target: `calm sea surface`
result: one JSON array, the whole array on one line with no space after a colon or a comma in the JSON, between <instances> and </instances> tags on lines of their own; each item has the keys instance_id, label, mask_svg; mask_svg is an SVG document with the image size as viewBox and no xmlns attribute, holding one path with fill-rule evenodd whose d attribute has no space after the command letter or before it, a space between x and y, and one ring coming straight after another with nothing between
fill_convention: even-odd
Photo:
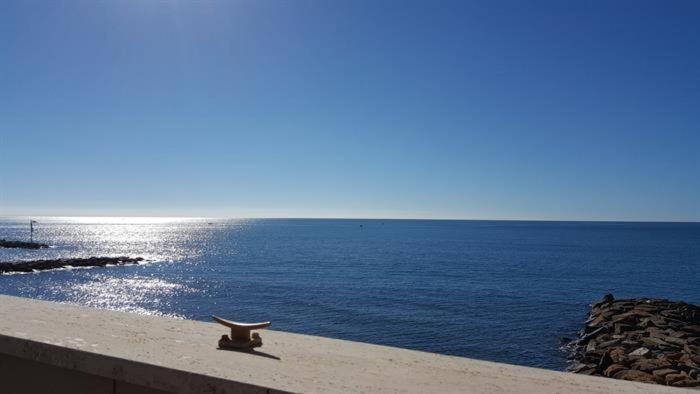
<instances>
[{"instance_id":1,"label":"calm sea surface","mask_svg":"<svg viewBox=\"0 0 700 394\"><path fill-rule=\"evenodd\" d=\"M271 320L275 329L553 369L566 367L565 353L560 348L562 338L573 337L585 319L588 304L610 291L617 297L662 297L700 303L700 224L385 220L207 220L80 218L37 218L35 239L53 245L47 250L0 249L0 261L46 258L130 255L154 260L146 265L53 271L38 273L0 276L0 293L141 313L204 320L215 314L241 321ZM0 219L0 239L29 239L27 219Z\"/></svg>"}]
</instances>

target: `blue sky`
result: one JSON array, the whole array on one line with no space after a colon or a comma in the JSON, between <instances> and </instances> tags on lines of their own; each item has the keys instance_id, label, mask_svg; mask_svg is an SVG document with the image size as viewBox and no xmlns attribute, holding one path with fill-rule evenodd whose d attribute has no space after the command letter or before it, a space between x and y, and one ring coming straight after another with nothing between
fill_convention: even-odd
<instances>
[{"instance_id":1,"label":"blue sky","mask_svg":"<svg viewBox=\"0 0 700 394\"><path fill-rule=\"evenodd\" d=\"M489 1L478 2L320 1L175 1L3 1L0 5L0 215L147 215L254 217L355 217L616 220L700 220L700 1Z\"/></svg>"}]
</instances>

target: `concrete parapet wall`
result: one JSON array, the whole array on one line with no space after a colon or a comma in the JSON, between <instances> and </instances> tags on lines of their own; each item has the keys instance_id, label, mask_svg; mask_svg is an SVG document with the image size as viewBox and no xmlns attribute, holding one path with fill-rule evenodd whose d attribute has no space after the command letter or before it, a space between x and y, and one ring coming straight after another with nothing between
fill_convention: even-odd
<instances>
[{"instance_id":1,"label":"concrete parapet wall","mask_svg":"<svg viewBox=\"0 0 700 394\"><path fill-rule=\"evenodd\" d=\"M0 384L1 392L142 393L267 393L290 392L398 392L433 393L442 392L495 393L678 393L695 391L509 365L361 343L266 330L261 332L265 346L256 354L217 350L217 340L227 329L216 324L160 317L144 316L6 296L0 296Z\"/></svg>"}]
</instances>

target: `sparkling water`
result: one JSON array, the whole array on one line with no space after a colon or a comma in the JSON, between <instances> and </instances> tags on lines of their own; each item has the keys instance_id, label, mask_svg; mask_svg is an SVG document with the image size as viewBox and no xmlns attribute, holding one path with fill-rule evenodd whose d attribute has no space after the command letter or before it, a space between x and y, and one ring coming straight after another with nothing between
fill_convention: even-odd
<instances>
[{"instance_id":1,"label":"sparkling water","mask_svg":"<svg viewBox=\"0 0 700 394\"><path fill-rule=\"evenodd\" d=\"M402 347L439 353L562 370L566 364L566 354L560 349L563 338L572 338L586 317L588 304L609 292L618 297L661 297L700 303L700 223L531 222L496 221L254 219L235 220L153 218L36 218L34 240L52 245L44 250L0 249L0 262L46 258L137 255L151 261L143 265L62 270L0 276L0 293L138 313L206 320L213 314L240 321L272 320L274 329ZM29 218L0 220L0 239L29 240Z\"/></svg>"}]
</instances>

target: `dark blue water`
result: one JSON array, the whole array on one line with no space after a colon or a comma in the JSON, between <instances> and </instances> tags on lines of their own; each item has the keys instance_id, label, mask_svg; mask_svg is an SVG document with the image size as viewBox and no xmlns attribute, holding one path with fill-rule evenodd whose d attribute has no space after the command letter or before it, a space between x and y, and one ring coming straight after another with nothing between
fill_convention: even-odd
<instances>
[{"instance_id":1,"label":"dark blue water","mask_svg":"<svg viewBox=\"0 0 700 394\"><path fill-rule=\"evenodd\" d=\"M700 303L700 224L386 220L273 220L211 221L201 220L68 218L64 219L38 219L36 238L55 246L48 250L35 251L0 249L0 261L37 258L112 255L142 256L155 260L147 265L58 271L0 276L1 293L149 314L163 314L205 320L212 314L244 321L272 320L274 329L382 344L489 360L563 370L566 356L560 349L562 337L573 337L585 318L588 304L610 291L618 297L662 297ZM23 239L28 237L26 220L0 220L0 238Z\"/></svg>"}]
</instances>

